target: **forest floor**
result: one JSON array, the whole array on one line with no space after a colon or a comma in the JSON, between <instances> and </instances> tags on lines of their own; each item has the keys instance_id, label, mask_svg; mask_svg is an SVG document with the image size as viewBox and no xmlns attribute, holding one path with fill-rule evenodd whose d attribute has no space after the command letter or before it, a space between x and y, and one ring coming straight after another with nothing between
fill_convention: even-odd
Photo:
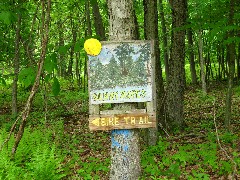
<instances>
[{"instance_id":1,"label":"forest floor","mask_svg":"<svg viewBox=\"0 0 240 180\"><path fill-rule=\"evenodd\" d=\"M140 130L141 142L141 157L142 175L141 179L240 179L240 87L235 87L232 104L232 111L231 132L227 131L224 125L225 101L226 88L225 84L215 83L209 85L209 91L207 96L203 95L199 87L195 86L190 86L186 89L185 98L185 120L187 127L182 131L177 130L169 132L160 128L159 141L156 146L147 147L144 143L143 130ZM57 98L50 95L46 97L44 92L40 91L34 101L33 107L23 139L20 144L13 164L9 165L10 160L4 159L8 165L2 163L0 158L0 179L9 178L6 174L9 173L11 168L20 168L18 177L21 177L21 171L29 175L23 175L24 178L30 177L41 178L39 175L34 176L34 165L38 162L38 170L41 163L36 160L39 154L38 148L51 149L53 144L55 148L53 157L58 160L59 165L57 170L53 168L52 173L62 174L61 179L108 179L110 164L110 131L100 131L90 132L88 126L88 97L86 93L64 88ZM6 137L14 120L11 119L11 91L2 91L1 95L0 118L0 146ZM22 109L29 93L22 91L19 97L19 108ZM14 141L12 137L5 152L9 152ZM46 160L41 155L43 167L48 163L53 163ZM100 108L109 108L107 104ZM59 179L56 175L51 179ZM46 170L40 172L46 174ZM32 168L27 165L30 163Z\"/></svg>"}]
</instances>

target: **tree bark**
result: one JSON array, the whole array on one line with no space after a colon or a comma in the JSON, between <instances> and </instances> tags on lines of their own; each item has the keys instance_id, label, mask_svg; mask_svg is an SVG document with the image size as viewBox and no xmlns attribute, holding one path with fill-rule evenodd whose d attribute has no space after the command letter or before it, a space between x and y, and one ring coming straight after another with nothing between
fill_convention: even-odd
<instances>
[{"instance_id":1,"label":"tree bark","mask_svg":"<svg viewBox=\"0 0 240 180\"><path fill-rule=\"evenodd\" d=\"M230 124L232 112L231 113L232 103L233 85L234 76L235 72L235 43L233 42L227 46L228 60L229 69L228 78L228 87L226 96L226 100L225 119L225 126L230 132ZM230 4L229 19L229 24L230 26L234 24L234 14L235 0L230 0ZM228 37L234 37L234 30L230 30L229 33Z\"/></svg>"},{"instance_id":2,"label":"tree bark","mask_svg":"<svg viewBox=\"0 0 240 180\"><path fill-rule=\"evenodd\" d=\"M100 13L98 4L97 0L91 0L93 1L89 1L91 2L93 15L94 20L94 24L96 33L100 40L106 40L105 28L104 27L102 17Z\"/></svg>"},{"instance_id":3,"label":"tree bark","mask_svg":"<svg viewBox=\"0 0 240 180\"><path fill-rule=\"evenodd\" d=\"M238 51L237 64L237 78L239 84L240 82L240 42L238 45ZM240 36L240 35L239 34L239 36Z\"/></svg>"},{"instance_id":4,"label":"tree bark","mask_svg":"<svg viewBox=\"0 0 240 180\"><path fill-rule=\"evenodd\" d=\"M85 8L86 20L86 24L87 36L92 36L92 27L91 22L90 11L90 7L89 0L86 0L85 3Z\"/></svg>"},{"instance_id":5,"label":"tree bark","mask_svg":"<svg viewBox=\"0 0 240 180\"><path fill-rule=\"evenodd\" d=\"M110 180L120 180L124 179L135 180L139 178L141 173L140 164L139 134L137 130L113 130L111 134L112 143L111 150L111 161ZM109 18L109 36L110 40L115 41L130 40L136 38L135 31L134 17L133 4L133 0L108 0ZM137 105L130 103L126 103L122 104L117 104L114 109L128 109L135 108Z\"/></svg>"},{"instance_id":6,"label":"tree bark","mask_svg":"<svg viewBox=\"0 0 240 180\"><path fill-rule=\"evenodd\" d=\"M167 31L165 19L164 13L162 0L159 0L160 15L161 21L162 30L163 36L162 35L163 39L163 48L164 58L165 70L167 84L169 81L169 57L168 48Z\"/></svg>"},{"instance_id":7,"label":"tree bark","mask_svg":"<svg viewBox=\"0 0 240 180\"><path fill-rule=\"evenodd\" d=\"M192 37L193 35L192 30L191 28L187 30L188 45L190 50L189 53L189 58L190 68L191 74L192 84L197 84L197 78L195 65L194 54L193 38Z\"/></svg>"},{"instance_id":8,"label":"tree bark","mask_svg":"<svg viewBox=\"0 0 240 180\"><path fill-rule=\"evenodd\" d=\"M202 89L203 92L206 96L207 92L206 78L205 71L205 61L203 57L203 44L202 33L200 29L198 32L198 42L199 58L201 71L201 75Z\"/></svg>"},{"instance_id":9,"label":"tree bark","mask_svg":"<svg viewBox=\"0 0 240 180\"><path fill-rule=\"evenodd\" d=\"M15 49L14 66L14 77L12 87L12 114L15 118L17 115L17 86L19 70L19 66L20 50L20 35L21 19L21 15L19 12L18 17L18 19L16 29L15 45Z\"/></svg>"},{"instance_id":10,"label":"tree bark","mask_svg":"<svg viewBox=\"0 0 240 180\"><path fill-rule=\"evenodd\" d=\"M68 76L70 76L73 80L73 70L72 72L73 65L74 49L76 43L77 35L76 29L75 27L73 18L71 16L71 20L72 36L73 37L72 44L70 50L70 57L68 66L68 70L67 72Z\"/></svg>"},{"instance_id":11,"label":"tree bark","mask_svg":"<svg viewBox=\"0 0 240 180\"><path fill-rule=\"evenodd\" d=\"M79 90L81 89L81 74L80 76L81 68L81 61L80 63L78 62L82 60L80 60L80 52L77 52L76 55L76 65L75 63L76 67L75 66L76 73L76 77Z\"/></svg>"},{"instance_id":12,"label":"tree bark","mask_svg":"<svg viewBox=\"0 0 240 180\"><path fill-rule=\"evenodd\" d=\"M58 76L65 77L66 73L66 70L65 57L63 53L60 53L59 56L58 60L59 59L58 65L59 63L60 67L58 71ZM59 35L58 33L59 39L58 46L61 47L65 46L64 45L64 42L63 23L60 19L57 24L58 24Z\"/></svg>"},{"instance_id":13,"label":"tree bark","mask_svg":"<svg viewBox=\"0 0 240 180\"><path fill-rule=\"evenodd\" d=\"M85 38L91 37L92 35L92 27L90 15L90 7L89 0L86 0L85 3L85 14L86 12L85 16L86 14L85 25ZM87 90L87 58L85 58L84 67L84 71L83 84L84 92L88 91Z\"/></svg>"},{"instance_id":14,"label":"tree bark","mask_svg":"<svg viewBox=\"0 0 240 180\"><path fill-rule=\"evenodd\" d=\"M38 89L39 85L44 62L47 49L48 37L49 28L50 16L51 0L48 0L47 3L47 7L45 7L45 0L42 0L42 36L41 43L42 49L38 65L38 69L36 78L30 94L28 98L27 102L24 109L22 113L22 120L16 137L15 142L12 149L12 155L13 157L15 153L23 135L25 126L27 122L27 119L29 115L34 97ZM46 14L45 16L45 12L46 10ZM45 19L46 17L46 21Z\"/></svg>"},{"instance_id":15,"label":"tree bark","mask_svg":"<svg viewBox=\"0 0 240 180\"><path fill-rule=\"evenodd\" d=\"M162 103L162 99L164 92L161 63L160 58L160 53L158 35L158 23L157 0L145 0L143 1L144 9L144 33L145 39L150 40L154 40L154 51L156 63L155 64L155 72L156 78L155 83L156 81L156 103L157 107L156 108L157 122L164 123L163 112L163 108L161 107ZM158 140L158 135L157 137L158 129L156 128L149 128L148 131L149 131L148 136L148 145L156 145Z\"/></svg>"},{"instance_id":16,"label":"tree bark","mask_svg":"<svg viewBox=\"0 0 240 180\"><path fill-rule=\"evenodd\" d=\"M186 0L171 0L170 3L172 10L172 28L171 47L169 65L170 71L169 78L169 82L167 86L167 114L168 122L171 127L176 127L180 129L184 128L184 113L183 115L184 102L185 74L185 30L180 30L176 28L181 28L185 25L186 21L186 8L187 4Z\"/></svg>"}]
</instances>

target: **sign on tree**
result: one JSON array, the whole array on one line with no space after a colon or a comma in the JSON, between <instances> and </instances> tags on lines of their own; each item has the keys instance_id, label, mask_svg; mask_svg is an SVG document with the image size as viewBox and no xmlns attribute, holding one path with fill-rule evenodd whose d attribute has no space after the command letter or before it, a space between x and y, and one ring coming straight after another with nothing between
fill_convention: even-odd
<instances>
[{"instance_id":1,"label":"sign on tree","mask_svg":"<svg viewBox=\"0 0 240 180\"><path fill-rule=\"evenodd\" d=\"M154 58L152 55L153 45L152 41L131 41L129 42L103 42L100 54L96 56L89 56L88 70L89 80L89 100L91 105L106 103L144 102L151 102L155 93L154 88L153 68ZM152 127L156 127L155 118L155 112L147 113L142 110L141 113L137 112L120 112L111 111L112 114L105 115L100 113L90 116L90 129L95 130L122 129Z\"/></svg>"}]
</instances>

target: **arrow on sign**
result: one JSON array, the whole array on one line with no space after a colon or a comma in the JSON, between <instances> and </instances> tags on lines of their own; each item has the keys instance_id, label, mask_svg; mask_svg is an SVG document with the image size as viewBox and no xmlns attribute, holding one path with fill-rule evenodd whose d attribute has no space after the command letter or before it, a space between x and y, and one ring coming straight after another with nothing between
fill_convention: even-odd
<instances>
[{"instance_id":1,"label":"arrow on sign","mask_svg":"<svg viewBox=\"0 0 240 180\"><path fill-rule=\"evenodd\" d=\"M100 119L98 117L96 120L95 118L92 122L92 124L96 125L97 126L101 125L100 124L99 121Z\"/></svg>"}]
</instances>

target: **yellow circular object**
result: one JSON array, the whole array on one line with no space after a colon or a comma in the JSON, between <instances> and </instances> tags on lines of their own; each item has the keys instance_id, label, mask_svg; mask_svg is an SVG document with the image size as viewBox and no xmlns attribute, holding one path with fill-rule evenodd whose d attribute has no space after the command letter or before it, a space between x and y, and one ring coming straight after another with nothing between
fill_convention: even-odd
<instances>
[{"instance_id":1,"label":"yellow circular object","mask_svg":"<svg viewBox=\"0 0 240 180\"><path fill-rule=\"evenodd\" d=\"M87 39L84 44L84 48L88 55L95 56L96 56L101 52L102 46L100 42L101 41L96 40L98 39L91 38L89 39Z\"/></svg>"}]
</instances>

